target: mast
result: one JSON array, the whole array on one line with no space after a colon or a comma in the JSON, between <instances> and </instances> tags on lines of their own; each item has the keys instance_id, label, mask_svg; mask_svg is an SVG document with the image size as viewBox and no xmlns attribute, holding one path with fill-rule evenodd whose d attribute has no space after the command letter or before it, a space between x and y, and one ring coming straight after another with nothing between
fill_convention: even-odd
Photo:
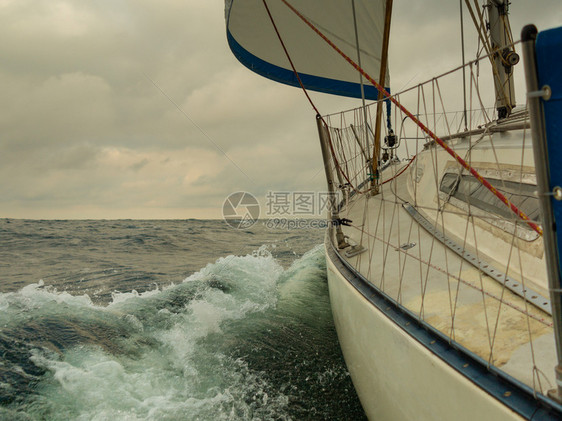
<instances>
[{"instance_id":1,"label":"mast","mask_svg":"<svg viewBox=\"0 0 562 421\"><path fill-rule=\"evenodd\" d=\"M383 93L379 90L378 97L375 132L374 133L374 139L372 165L371 186L371 191L374 195L378 193L378 170L380 146L380 136L383 105ZM379 82L381 86L385 87L386 73L388 58L388 48L389 44L391 19L393 0L387 0L385 10L385 20L380 71L379 78Z\"/></svg>"},{"instance_id":2,"label":"mast","mask_svg":"<svg viewBox=\"0 0 562 421\"><path fill-rule=\"evenodd\" d=\"M492 62L496 97L496 107L499 119L505 118L510 115L512 110L515 106L515 94L512 67L519 62L519 56L514 50L511 31L508 18L509 5L508 0L488 0L486 7L488 8L490 42L492 55L490 58Z\"/></svg>"}]
</instances>

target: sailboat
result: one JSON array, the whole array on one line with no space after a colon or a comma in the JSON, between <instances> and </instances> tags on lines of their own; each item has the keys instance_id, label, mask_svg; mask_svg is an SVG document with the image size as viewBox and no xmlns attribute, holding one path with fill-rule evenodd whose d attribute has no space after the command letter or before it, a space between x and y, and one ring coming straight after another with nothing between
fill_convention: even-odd
<instances>
[{"instance_id":1,"label":"sailboat","mask_svg":"<svg viewBox=\"0 0 562 421\"><path fill-rule=\"evenodd\" d=\"M361 107L327 116L315 112L328 189L333 198L325 244L329 291L334 320L345 361L367 417L378 420L473 420L562 419L562 327L559 240L556 222L562 225L562 167L557 163L562 133L562 27L538 33L534 25L523 28L520 41L514 38L509 23L509 1L485 0L482 6L468 0L461 4L474 24L479 45L477 57L456 68L400 92L391 92L388 59L393 0L274 0L226 0L227 39L233 54L249 69L272 80L301 88L313 105L309 90L362 99ZM527 104L516 106L512 69L521 62L515 46L522 43L527 89ZM490 68L489 82L484 81L484 68Z\"/></svg>"}]
</instances>

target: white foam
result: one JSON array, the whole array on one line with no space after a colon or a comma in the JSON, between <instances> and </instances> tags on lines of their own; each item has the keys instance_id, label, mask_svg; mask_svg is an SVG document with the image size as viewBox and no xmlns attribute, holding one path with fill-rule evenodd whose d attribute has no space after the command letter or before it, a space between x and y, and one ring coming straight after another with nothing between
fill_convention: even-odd
<instances>
[{"instance_id":1,"label":"white foam","mask_svg":"<svg viewBox=\"0 0 562 421\"><path fill-rule=\"evenodd\" d=\"M127 351L110 353L111 346L82 345L66 350L62 354L36 349L31 361L50 372L37 386L38 398L27 407L29 415L49 407L48 412L53 419L69 418L95 420L117 419L122 420L155 419L217 419L280 418L289 399L282 394L270 396L266 393L264 381L258 373L251 372L242 360L234 360L214 348L214 340L220 340L226 322L240 320L251 314L264 312L278 303L278 283L285 271L264 247L251 255L224 257L187 278L182 284L144 292L114 293L112 301L107 307L95 306L87 295L77 297L39 284L29 285L17 293L0 294L0 306L30 310L41 308L48 303L65 304L70 312L81 312L87 320L89 312L106 313L107 317L90 319L107 324L108 331L118 331L125 326L130 337L110 338L115 348ZM196 293L179 309L154 309L150 306L155 300L166 301L168 295L173 296L193 287Z\"/></svg>"},{"instance_id":2,"label":"white foam","mask_svg":"<svg viewBox=\"0 0 562 421\"><path fill-rule=\"evenodd\" d=\"M5 313L4 316L10 315L20 317L29 315L33 311L51 305L56 305L65 304L71 307L83 308L84 307L94 307L91 299L87 294L79 295L73 295L65 291L59 291L55 288L51 286L45 286L42 280L37 283L30 284L24 287L19 292L0 293L0 310Z\"/></svg>"}]
</instances>

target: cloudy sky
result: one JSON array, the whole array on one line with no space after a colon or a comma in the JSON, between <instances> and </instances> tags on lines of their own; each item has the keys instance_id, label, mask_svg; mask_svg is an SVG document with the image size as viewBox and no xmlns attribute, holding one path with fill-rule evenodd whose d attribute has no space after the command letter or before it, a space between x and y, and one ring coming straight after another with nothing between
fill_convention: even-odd
<instances>
[{"instance_id":1,"label":"cloudy sky","mask_svg":"<svg viewBox=\"0 0 562 421\"><path fill-rule=\"evenodd\" d=\"M21 218L220 218L223 201L232 192L245 190L263 198L268 190L324 190L324 180L313 112L300 90L272 83L246 70L229 52L225 37L223 1L217 0L0 0L0 189L0 217ZM441 0L417 2L396 0L391 41L391 70L393 89L424 80L433 72L459 65L458 2ZM532 22L542 29L562 24L562 2L558 0L512 0L512 26L516 38L523 24ZM318 94L312 96L324 114L352 105L351 101ZM471 32L466 43L475 38Z\"/></svg>"}]
</instances>

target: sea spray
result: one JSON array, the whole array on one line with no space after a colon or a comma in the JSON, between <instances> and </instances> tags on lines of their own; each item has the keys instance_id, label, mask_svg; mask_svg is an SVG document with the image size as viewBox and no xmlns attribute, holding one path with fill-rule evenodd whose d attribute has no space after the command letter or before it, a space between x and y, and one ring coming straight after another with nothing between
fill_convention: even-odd
<instances>
[{"instance_id":1,"label":"sea spray","mask_svg":"<svg viewBox=\"0 0 562 421\"><path fill-rule=\"evenodd\" d=\"M123 292L114 290L105 304L87 294L61 290L43 283L30 284L17 291L0 294L1 407L0 418L5 419L213 419L357 419L363 416L341 357L331 318L325 275L323 249L320 245L284 267L273 254L279 251L266 246L244 256L228 255L192 274L180 283Z\"/></svg>"}]
</instances>

